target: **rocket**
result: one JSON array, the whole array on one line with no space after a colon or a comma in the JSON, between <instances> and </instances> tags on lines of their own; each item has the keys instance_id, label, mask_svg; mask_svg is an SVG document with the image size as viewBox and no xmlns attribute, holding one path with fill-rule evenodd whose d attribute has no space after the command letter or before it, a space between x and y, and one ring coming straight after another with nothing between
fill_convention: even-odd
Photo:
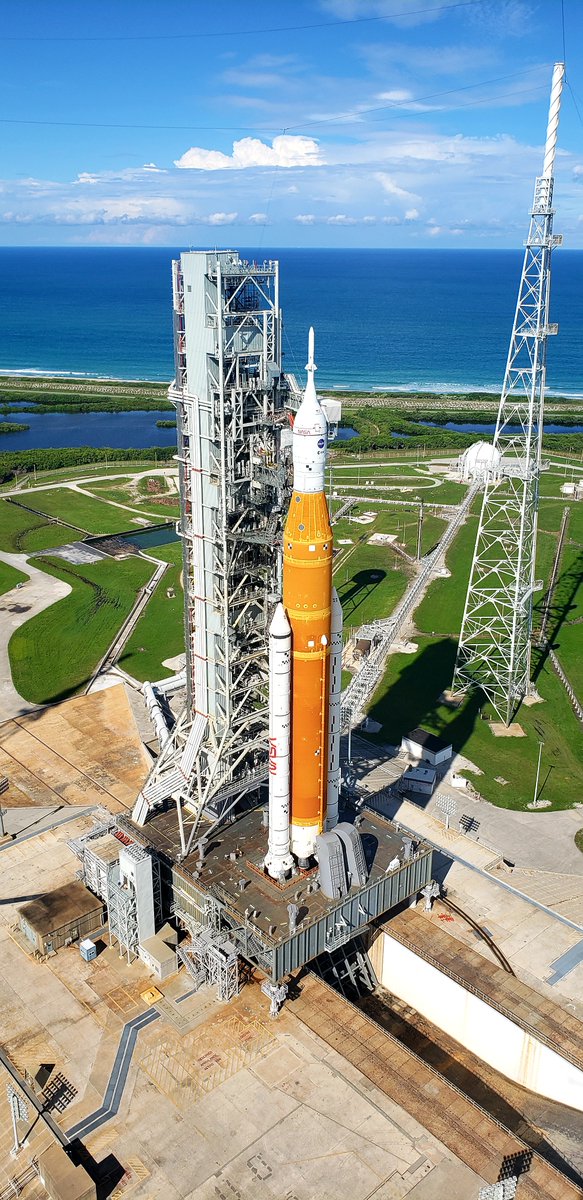
<instances>
[{"instance_id":1,"label":"rocket","mask_svg":"<svg viewBox=\"0 0 583 1200\"><path fill-rule=\"evenodd\" d=\"M269 846L264 868L276 880L288 876L296 860L301 868L309 866L315 851L317 836L338 822L341 663L342 651L342 609L332 582L333 539L325 491L325 470L327 458L327 419L315 391L314 331L310 328L306 388L294 422L292 439L293 492L283 534L283 602L277 605L269 633Z\"/></svg>"}]
</instances>

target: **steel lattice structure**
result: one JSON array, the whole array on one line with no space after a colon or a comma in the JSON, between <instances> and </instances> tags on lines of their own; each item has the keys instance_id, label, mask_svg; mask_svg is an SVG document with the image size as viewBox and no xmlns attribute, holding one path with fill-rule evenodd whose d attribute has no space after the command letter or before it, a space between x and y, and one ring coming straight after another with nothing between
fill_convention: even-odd
<instances>
[{"instance_id":1,"label":"steel lattice structure","mask_svg":"<svg viewBox=\"0 0 583 1200\"><path fill-rule=\"evenodd\" d=\"M185 253L173 266L175 377L168 396L176 404L184 573L187 703L136 802L133 817L141 825L151 811L169 798L176 801L184 853L190 846L201 811L217 817L247 792L255 791L267 776L267 685L266 626L280 571L280 518L289 490L282 440L294 398L295 381L281 371L281 328L277 262L250 264L231 251Z\"/></svg>"},{"instance_id":2,"label":"steel lattice structure","mask_svg":"<svg viewBox=\"0 0 583 1200\"><path fill-rule=\"evenodd\" d=\"M554 65L543 174L536 179L517 305L494 438L495 464L486 482L460 637L453 684L456 693L477 686L482 690L502 721L509 724L530 686L530 671L533 594L541 585L534 579L546 368L547 337L557 332L557 326L548 324L552 250L562 239L553 235L553 173L565 64Z\"/></svg>"}]
</instances>

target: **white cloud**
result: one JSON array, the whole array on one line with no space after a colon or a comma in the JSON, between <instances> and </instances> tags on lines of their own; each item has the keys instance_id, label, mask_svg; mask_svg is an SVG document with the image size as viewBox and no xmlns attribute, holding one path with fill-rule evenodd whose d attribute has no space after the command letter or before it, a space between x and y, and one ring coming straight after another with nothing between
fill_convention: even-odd
<instances>
[{"instance_id":1,"label":"white cloud","mask_svg":"<svg viewBox=\"0 0 583 1200\"><path fill-rule=\"evenodd\" d=\"M428 232L430 237L435 237L439 236L446 231L440 225L433 224L428 227Z\"/></svg>"},{"instance_id":2,"label":"white cloud","mask_svg":"<svg viewBox=\"0 0 583 1200\"><path fill-rule=\"evenodd\" d=\"M207 224L213 226L221 226L233 224L236 220L238 215L237 212L232 212L228 213L219 211L220 212L215 212L205 217L200 217L196 218L196 223Z\"/></svg>"},{"instance_id":3,"label":"white cloud","mask_svg":"<svg viewBox=\"0 0 583 1200\"><path fill-rule=\"evenodd\" d=\"M418 200L421 198L418 195L407 190L398 185L391 176L384 172L379 172L375 174L375 179L380 183L382 188L387 194L405 200Z\"/></svg>"},{"instance_id":4,"label":"white cloud","mask_svg":"<svg viewBox=\"0 0 583 1200\"><path fill-rule=\"evenodd\" d=\"M314 214L299 214L294 217L295 222L301 225L312 225L316 222L316 218Z\"/></svg>"},{"instance_id":5,"label":"white cloud","mask_svg":"<svg viewBox=\"0 0 583 1200\"><path fill-rule=\"evenodd\" d=\"M326 223L330 225L345 226L354 225L358 223L357 218L349 216L345 214L336 214L326 218Z\"/></svg>"},{"instance_id":6,"label":"white cloud","mask_svg":"<svg viewBox=\"0 0 583 1200\"><path fill-rule=\"evenodd\" d=\"M432 22L440 19L444 11L443 0L413 0L400 0L397 9L392 13L388 12L386 0L321 0L322 8L341 20L356 20L368 17L379 17L384 22L403 27L409 27Z\"/></svg>"},{"instance_id":7,"label":"white cloud","mask_svg":"<svg viewBox=\"0 0 583 1200\"><path fill-rule=\"evenodd\" d=\"M209 171L232 169L246 169L254 167L273 166L281 167L314 166L320 165L323 161L317 140L307 137L282 134L274 138L271 146L257 138L247 137L234 142L231 156L217 150L192 147L173 163L179 169L195 169Z\"/></svg>"},{"instance_id":8,"label":"white cloud","mask_svg":"<svg viewBox=\"0 0 583 1200\"><path fill-rule=\"evenodd\" d=\"M264 72L256 70L234 69L224 72L221 78L223 82L240 87L246 88L263 87L272 89L280 87L282 83L282 77L275 73Z\"/></svg>"},{"instance_id":9,"label":"white cloud","mask_svg":"<svg viewBox=\"0 0 583 1200\"><path fill-rule=\"evenodd\" d=\"M411 92L405 89L395 89L383 92L377 94L376 99L394 105L402 110L421 113L438 111L440 106L425 103L414 99Z\"/></svg>"},{"instance_id":10,"label":"white cloud","mask_svg":"<svg viewBox=\"0 0 583 1200\"><path fill-rule=\"evenodd\" d=\"M248 219L248 223L254 225L265 225L269 224L268 217L266 213L261 212L257 212L250 215Z\"/></svg>"},{"instance_id":11,"label":"white cloud","mask_svg":"<svg viewBox=\"0 0 583 1200\"><path fill-rule=\"evenodd\" d=\"M60 224L106 224L157 223L184 225L188 219L188 211L182 203L171 197L123 196L119 197L102 197L96 202L78 199L72 200L59 207L54 207L52 213L47 214L48 219Z\"/></svg>"},{"instance_id":12,"label":"white cloud","mask_svg":"<svg viewBox=\"0 0 583 1200\"><path fill-rule=\"evenodd\" d=\"M131 167L118 171L109 171L97 173L87 172L78 173L75 183L79 185L93 185L102 183L139 181L150 175L167 174L166 170L158 167L153 163L146 163L142 167L136 168Z\"/></svg>"},{"instance_id":13,"label":"white cloud","mask_svg":"<svg viewBox=\"0 0 583 1200\"><path fill-rule=\"evenodd\" d=\"M416 208L412 208L405 211L404 218L407 221L415 221L419 219L419 212Z\"/></svg>"}]
</instances>

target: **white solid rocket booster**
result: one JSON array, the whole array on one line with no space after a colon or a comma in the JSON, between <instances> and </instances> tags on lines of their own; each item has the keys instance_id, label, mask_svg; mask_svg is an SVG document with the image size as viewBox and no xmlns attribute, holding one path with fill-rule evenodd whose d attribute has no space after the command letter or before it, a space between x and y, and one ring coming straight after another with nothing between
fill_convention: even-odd
<instances>
[{"instance_id":1,"label":"white solid rocket booster","mask_svg":"<svg viewBox=\"0 0 583 1200\"><path fill-rule=\"evenodd\" d=\"M328 759L327 811L326 830L332 830L338 822L339 808L340 776L341 689L343 612L336 588L332 588L330 660Z\"/></svg>"},{"instance_id":2,"label":"white solid rocket booster","mask_svg":"<svg viewBox=\"0 0 583 1200\"><path fill-rule=\"evenodd\" d=\"M269 839L265 867L272 878L283 879L291 870L294 864L290 851L290 733L291 711L291 628L282 603L276 607L269 632Z\"/></svg>"}]
</instances>

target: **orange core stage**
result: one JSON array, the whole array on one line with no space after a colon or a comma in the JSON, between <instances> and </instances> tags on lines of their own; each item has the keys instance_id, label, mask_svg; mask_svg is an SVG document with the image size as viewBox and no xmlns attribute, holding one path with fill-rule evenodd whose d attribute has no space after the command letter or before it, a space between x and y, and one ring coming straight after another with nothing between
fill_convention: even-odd
<instances>
[{"instance_id":1,"label":"orange core stage","mask_svg":"<svg viewBox=\"0 0 583 1200\"><path fill-rule=\"evenodd\" d=\"M328 738L329 664L331 629L332 566L332 534L326 498L323 491L310 494L293 492L283 537L283 602L292 631L291 798L292 850L294 826L309 827L315 837L323 830L326 814L328 758Z\"/></svg>"}]
</instances>

